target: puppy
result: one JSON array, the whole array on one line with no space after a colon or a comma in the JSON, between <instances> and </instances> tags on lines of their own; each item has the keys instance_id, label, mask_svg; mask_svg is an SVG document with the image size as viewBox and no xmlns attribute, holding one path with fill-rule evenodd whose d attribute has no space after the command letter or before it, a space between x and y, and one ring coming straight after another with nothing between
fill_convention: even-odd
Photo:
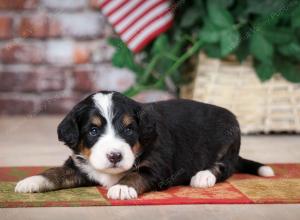
<instances>
[{"instance_id":1,"label":"puppy","mask_svg":"<svg viewBox=\"0 0 300 220\"><path fill-rule=\"evenodd\" d=\"M102 91L91 95L76 105L58 126L58 138L74 152L61 167L52 168L38 175L27 178L17 183L14 191L23 193L48 191L74 187L100 185L108 188L107 197L113 199L133 199L145 192L156 190L162 190L172 186L189 184L193 187L205 188L214 186L216 182L223 182L235 172L241 172L268 177L274 175L272 168L257 162L244 159L239 156L240 142L240 132L239 125L234 115L226 109L208 104L182 99L142 104L128 98L117 92Z\"/></svg>"}]
</instances>

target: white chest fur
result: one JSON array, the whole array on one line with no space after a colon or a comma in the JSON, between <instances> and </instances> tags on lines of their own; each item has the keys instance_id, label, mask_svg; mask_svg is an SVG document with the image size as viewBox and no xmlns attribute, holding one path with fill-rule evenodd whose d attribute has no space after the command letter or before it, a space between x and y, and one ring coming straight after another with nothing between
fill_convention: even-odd
<instances>
[{"instance_id":1,"label":"white chest fur","mask_svg":"<svg viewBox=\"0 0 300 220\"><path fill-rule=\"evenodd\" d=\"M108 188L118 183L120 179L125 175L123 174L110 174L102 173L94 169L90 164L86 163L81 163L76 157L72 157L77 167L88 176L89 179L98 183L103 186Z\"/></svg>"}]
</instances>

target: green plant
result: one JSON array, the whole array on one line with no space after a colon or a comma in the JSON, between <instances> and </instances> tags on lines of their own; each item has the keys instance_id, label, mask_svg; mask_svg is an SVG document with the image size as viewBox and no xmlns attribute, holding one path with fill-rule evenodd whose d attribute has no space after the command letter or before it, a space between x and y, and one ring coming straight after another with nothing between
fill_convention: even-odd
<instances>
[{"instance_id":1,"label":"green plant","mask_svg":"<svg viewBox=\"0 0 300 220\"><path fill-rule=\"evenodd\" d=\"M126 46L120 39L110 39L110 43L116 48L112 61L115 66L128 68L135 72L137 77L137 84L124 93L130 97L142 90L154 88L163 89L167 87L167 79L178 86L182 81L182 75L180 72L190 58L202 49L209 57L224 58L230 54L234 54L241 62L250 55L254 58L254 64L258 77L263 81L270 79L274 73L279 72L288 80L292 82L300 82L300 4L299 0L184 0L174 1L175 20L173 27L166 33L160 36L143 51L142 58L138 59Z\"/></svg>"}]
</instances>

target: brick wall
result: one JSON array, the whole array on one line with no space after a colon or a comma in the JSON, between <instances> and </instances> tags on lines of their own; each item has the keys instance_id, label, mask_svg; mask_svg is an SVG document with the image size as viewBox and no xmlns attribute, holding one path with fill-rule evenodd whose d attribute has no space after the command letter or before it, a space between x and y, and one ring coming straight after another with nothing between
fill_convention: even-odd
<instances>
[{"instance_id":1,"label":"brick wall","mask_svg":"<svg viewBox=\"0 0 300 220\"><path fill-rule=\"evenodd\" d=\"M113 50L106 42L106 38L113 35L113 31L101 13L97 4L97 0L0 0L0 114L42 114L65 113L80 99L90 93L102 89L124 91L135 82L134 74L124 69L117 69L111 65L110 60ZM155 92L150 99L169 98L167 94L162 94ZM145 94L139 95L140 99L149 99Z\"/></svg>"}]
</instances>

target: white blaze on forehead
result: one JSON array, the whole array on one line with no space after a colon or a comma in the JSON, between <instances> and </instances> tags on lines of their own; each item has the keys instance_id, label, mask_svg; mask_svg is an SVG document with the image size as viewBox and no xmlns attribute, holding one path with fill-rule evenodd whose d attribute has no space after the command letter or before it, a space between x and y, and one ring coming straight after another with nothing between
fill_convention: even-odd
<instances>
[{"instance_id":1,"label":"white blaze on forehead","mask_svg":"<svg viewBox=\"0 0 300 220\"><path fill-rule=\"evenodd\" d=\"M100 111L101 112L103 117L105 117L108 122L111 122L113 117L113 104L112 97L113 93L104 94L102 93L98 93L93 96L93 99L96 106Z\"/></svg>"},{"instance_id":2,"label":"white blaze on forehead","mask_svg":"<svg viewBox=\"0 0 300 220\"><path fill-rule=\"evenodd\" d=\"M105 129L102 135L98 139L94 145L91 149L91 153L89 159L90 164L95 168L104 172L111 174L118 174L123 172L129 169L133 166L134 160L134 155L129 144L122 138L116 133L118 133L112 123L113 117L113 101L112 99L113 93L104 94L102 93L98 93L93 96L94 103L99 110L101 114L107 121ZM113 152L121 153L122 159L118 164L118 168L111 168L112 163L108 160L107 155Z\"/></svg>"}]
</instances>

